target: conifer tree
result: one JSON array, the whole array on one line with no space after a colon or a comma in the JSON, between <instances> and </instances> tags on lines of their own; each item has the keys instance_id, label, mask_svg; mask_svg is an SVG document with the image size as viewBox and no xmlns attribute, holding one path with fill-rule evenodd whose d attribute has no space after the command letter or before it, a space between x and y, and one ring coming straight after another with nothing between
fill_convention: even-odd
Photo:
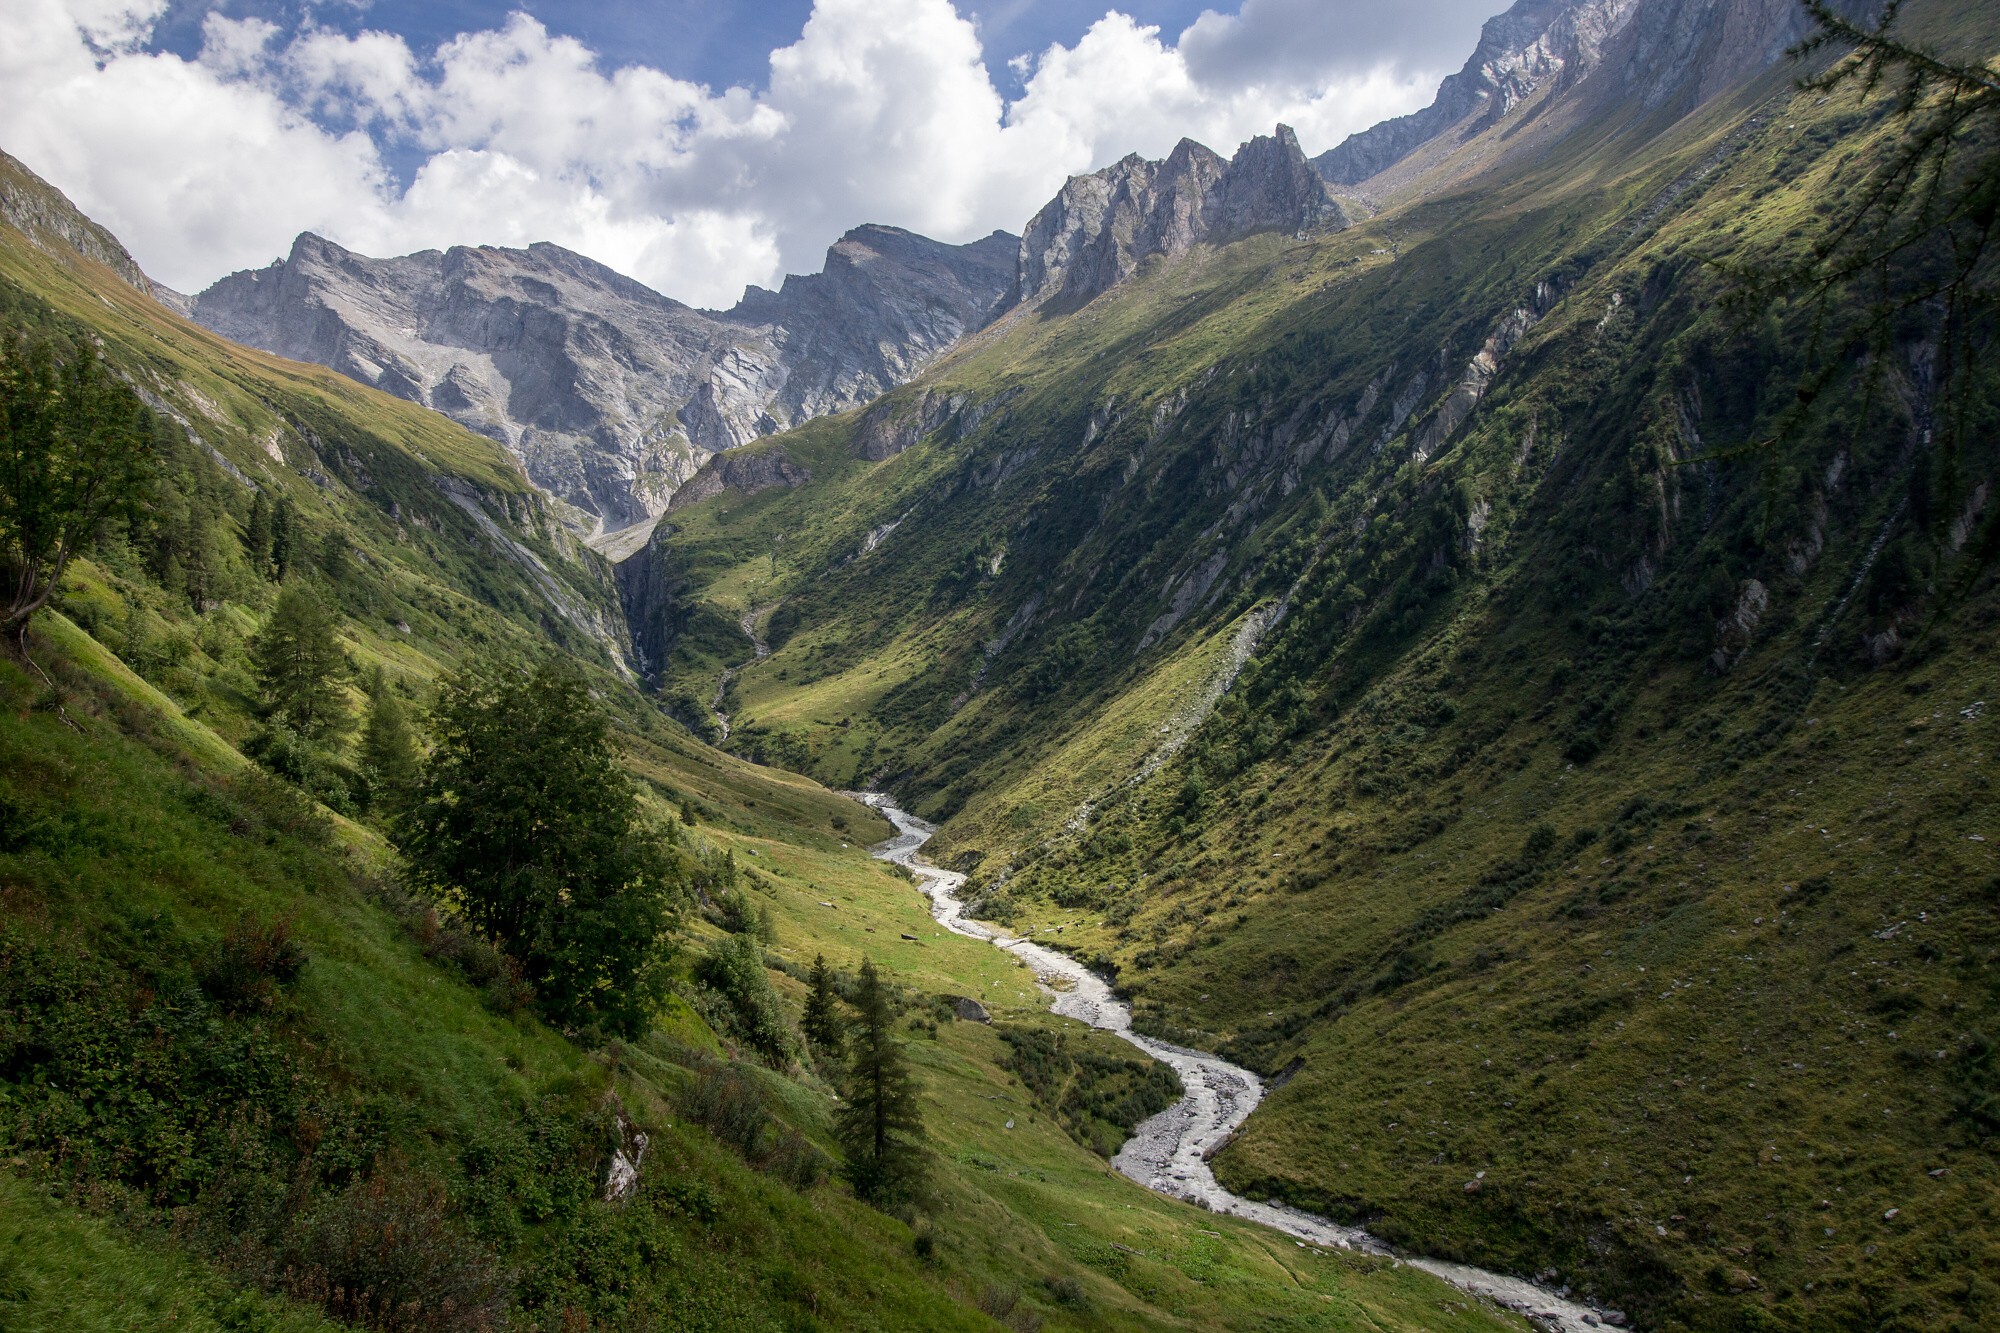
<instances>
[{"instance_id":1,"label":"conifer tree","mask_svg":"<svg viewBox=\"0 0 2000 1333\"><path fill-rule=\"evenodd\" d=\"M834 991L832 971L821 953L815 955L808 978L809 990L802 1017L801 1027L815 1051L825 1058L837 1058L843 1053L844 1033L837 998Z\"/></svg>"},{"instance_id":2,"label":"conifer tree","mask_svg":"<svg viewBox=\"0 0 2000 1333\"><path fill-rule=\"evenodd\" d=\"M250 514L246 523L245 546L253 568L260 574L269 575L273 538L272 510L260 490L253 499Z\"/></svg>"},{"instance_id":3,"label":"conifer tree","mask_svg":"<svg viewBox=\"0 0 2000 1333\"><path fill-rule=\"evenodd\" d=\"M288 572L295 552L296 534L296 510L289 497L280 497L272 517L272 531L270 553L270 570L273 577L282 580Z\"/></svg>"},{"instance_id":4,"label":"conifer tree","mask_svg":"<svg viewBox=\"0 0 2000 1333\"><path fill-rule=\"evenodd\" d=\"M32 341L16 336L0 342L0 581L0 632L24 637L29 618L48 601L72 558L115 513L133 512L151 489L157 469L152 447L153 419L126 384L105 367L92 344L51 339Z\"/></svg>"},{"instance_id":5,"label":"conifer tree","mask_svg":"<svg viewBox=\"0 0 2000 1333\"><path fill-rule=\"evenodd\" d=\"M272 613L251 644L251 663L264 693L268 715L308 741L317 742L344 732L350 723L338 678L347 665L337 636L338 615L316 595L298 584L286 584Z\"/></svg>"},{"instance_id":6,"label":"conifer tree","mask_svg":"<svg viewBox=\"0 0 2000 1333\"><path fill-rule=\"evenodd\" d=\"M368 776L374 801L387 812L395 812L413 791L420 775L420 756L407 713L388 688L378 668L370 692L370 709L362 740L360 762Z\"/></svg>"},{"instance_id":7,"label":"conifer tree","mask_svg":"<svg viewBox=\"0 0 2000 1333\"><path fill-rule=\"evenodd\" d=\"M888 1209L912 1201L922 1187L925 1173L924 1130L915 1086L893 1027L891 1000L871 961L864 961L853 1001L859 1015L851 1030L851 1055L845 1101L837 1120L837 1132L846 1155L845 1171L859 1198Z\"/></svg>"}]
</instances>

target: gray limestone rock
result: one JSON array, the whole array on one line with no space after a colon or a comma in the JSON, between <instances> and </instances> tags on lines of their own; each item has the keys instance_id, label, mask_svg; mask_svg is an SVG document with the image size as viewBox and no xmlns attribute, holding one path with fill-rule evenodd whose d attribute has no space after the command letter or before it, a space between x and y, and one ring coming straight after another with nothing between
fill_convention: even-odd
<instances>
[{"instance_id":1,"label":"gray limestone rock","mask_svg":"<svg viewBox=\"0 0 2000 1333\"><path fill-rule=\"evenodd\" d=\"M1461 70L1443 81L1433 102L1422 110L1383 122L1356 134L1312 161L1326 181L1352 186L1376 176L1442 136L1468 137L1488 127L1552 79L1570 85L1596 66L1607 42L1621 29L1638 6L1639 0L1520 0L1484 25L1478 46Z\"/></svg>"},{"instance_id":2,"label":"gray limestone rock","mask_svg":"<svg viewBox=\"0 0 2000 1333\"><path fill-rule=\"evenodd\" d=\"M1217 244L1265 231L1302 232L1341 229L1350 221L1306 159L1290 127L1280 125L1274 135L1252 138L1228 161L1201 145L1184 138L1164 161L1155 162L1133 155L1097 172L1072 178L1029 224L1020 242L1017 297L1022 302L1064 301L1079 304L1126 279L1149 257L1182 255L1199 243Z\"/></svg>"},{"instance_id":3,"label":"gray limestone rock","mask_svg":"<svg viewBox=\"0 0 2000 1333\"><path fill-rule=\"evenodd\" d=\"M746 495L775 487L795 488L810 479L810 474L779 447L767 447L756 451L720 453L711 458L674 494L667 507L668 512L712 498L730 489Z\"/></svg>"},{"instance_id":4,"label":"gray limestone rock","mask_svg":"<svg viewBox=\"0 0 2000 1333\"><path fill-rule=\"evenodd\" d=\"M820 415L864 403L911 377L940 352L996 315L1013 282L1016 239L1002 232L966 246L948 246L888 227L862 227L832 246L822 274L789 278L778 293L752 288L732 311L696 311L561 246L461 247L385 259L363 257L310 233L299 236L289 256L262 270L233 273L193 299L193 318L236 341L321 365L443 413L509 447L536 483L583 514L601 537L651 522L712 455Z\"/></svg>"}]
</instances>

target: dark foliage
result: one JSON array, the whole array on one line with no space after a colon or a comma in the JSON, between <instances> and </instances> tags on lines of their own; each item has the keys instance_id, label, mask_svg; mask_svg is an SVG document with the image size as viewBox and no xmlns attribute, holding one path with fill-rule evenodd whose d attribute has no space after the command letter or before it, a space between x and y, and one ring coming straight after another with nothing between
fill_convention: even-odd
<instances>
[{"instance_id":1,"label":"dark foliage","mask_svg":"<svg viewBox=\"0 0 2000 1333\"><path fill-rule=\"evenodd\" d=\"M641 820L635 787L616 761L605 718L578 677L546 666L531 674L512 672L490 678L462 675L447 682L429 720L436 743L409 809L395 823L415 883L460 907L470 923L492 934L522 966L542 1011L558 1023L630 1035L640 1030L663 992L671 934L685 879L670 843Z\"/></svg>"},{"instance_id":2,"label":"dark foliage","mask_svg":"<svg viewBox=\"0 0 2000 1333\"><path fill-rule=\"evenodd\" d=\"M858 1196L885 1209L907 1204L921 1192L927 1171L921 1108L913 1080L894 1029L894 1013L887 990L870 959L863 962L853 999L858 1018L850 1030L850 1067L836 1129L846 1156L845 1171Z\"/></svg>"}]
</instances>

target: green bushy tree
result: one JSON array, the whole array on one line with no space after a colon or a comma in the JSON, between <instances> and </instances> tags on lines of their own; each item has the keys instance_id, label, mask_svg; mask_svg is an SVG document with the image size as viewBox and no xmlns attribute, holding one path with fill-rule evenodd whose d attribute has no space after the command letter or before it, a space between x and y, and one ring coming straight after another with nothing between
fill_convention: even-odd
<instances>
[{"instance_id":1,"label":"green bushy tree","mask_svg":"<svg viewBox=\"0 0 2000 1333\"><path fill-rule=\"evenodd\" d=\"M837 1119L837 1132L846 1156L845 1171L858 1197L885 1208L909 1204L921 1191L925 1177L924 1126L915 1084L894 1028L894 1015L890 998L871 961L863 962L853 1000L859 1016L851 1029L851 1054L844 1104Z\"/></svg>"},{"instance_id":2,"label":"green bushy tree","mask_svg":"<svg viewBox=\"0 0 2000 1333\"><path fill-rule=\"evenodd\" d=\"M729 1001L731 1012L728 1021L773 1068L784 1068L794 1055L796 1042L765 971L761 948L751 934L727 934L701 962L698 973L702 981Z\"/></svg>"},{"instance_id":3,"label":"green bushy tree","mask_svg":"<svg viewBox=\"0 0 2000 1333\"><path fill-rule=\"evenodd\" d=\"M303 585L286 584L270 616L250 644L251 665L263 692L268 720L292 730L307 741L317 743L343 734L351 724L340 683L348 666L338 638L339 616L323 599Z\"/></svg>"},{"instance_id":4,"label":"green bushy tree","mask_svg":"<svg viewBox=\"0 0 2000 1333\"><path fill-rule=\"evenodd\" d=\"M413 879L432 893L457 905L521 964L543 1013L560 1024L636 1035L666 990L665 973L685 878L667 840L644 823L633 783L618 765L605 718L580 677L558 666L545 666L532 672L509 671L490 676L463 674L447 681L427 720L434 745L408 808L394 822Z\"/></svg>"},{"instance_id":5,"label":"green bushy tree","mask_svg":"<svg viewBox=\"0 0 2000 1333\"><path fill-rule=\"evenodd\" d=\"M17 336L0 343L0 573L5 579L5 609L0 614L0 634L24 636L29 619L45 605L59 583L67 564L109 518L134 511L150 490L156 469L153 451L154 421L136 395L103 364L93 345L53 338L32 340Z\"/></svg>"}]
</instances>

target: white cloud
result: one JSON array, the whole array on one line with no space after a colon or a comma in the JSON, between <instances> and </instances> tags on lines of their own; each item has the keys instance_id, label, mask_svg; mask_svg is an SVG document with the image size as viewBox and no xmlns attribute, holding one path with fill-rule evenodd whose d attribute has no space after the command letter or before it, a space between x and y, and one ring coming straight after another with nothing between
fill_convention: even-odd
<instances>
[{"instance_id":1,"label":"white cloud","mask_svg":"<svg viewBox=\"0 0 2000 1333\"><path fill-rule=\"evenodd\" d=\"M1009 106L987 78L977 30L945 0L819 0L798 41L771 54L768 88L713 90L640 66L617 67L524 14L419 54L394 35L308 29L287 39L262 20L209 17L198 61L147 53L142 46L165 0L14 0L9 44L0 52L0 142L118 233L152 274L185 290L284 252L297 231L314 230L366 253L549 240L582 251L682 299L715 306L733 301L744 285L816 268L823 248L851 225L881 221L956 242L1022 224L1069 176L1135 151L1158 157L1185 134L1222 151L1284 119L1312 150L1426 100L1440 72L1371 53L1328 48L1309 60L1279 35L1289 12L1317 0L1248 0L1240 18L1207 13L1176 43L1116 12L1022 64L1024 93ZM424 159L405 189L384 165L384 145Z\"/></svg>"}]
</instances>

